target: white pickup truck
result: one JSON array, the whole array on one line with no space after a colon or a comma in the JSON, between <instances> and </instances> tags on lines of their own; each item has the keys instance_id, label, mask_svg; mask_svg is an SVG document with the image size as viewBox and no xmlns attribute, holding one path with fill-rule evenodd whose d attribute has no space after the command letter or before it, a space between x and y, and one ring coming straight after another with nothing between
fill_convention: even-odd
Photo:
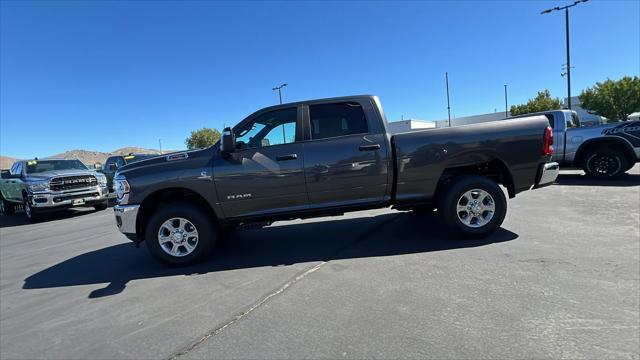
<instances>
[{"instance_id":1,"label":"white pickup truck","mask_svg":"<svg viewBox=\"0 0 640 360\"><path fill-rule=\"evenodd\" d=\"M559 163L561 167L576 168L582 168L586 174L598 178L612 178L622 175L640 161L640 121L629 121L605 124L589 127L580 127L580 122L576 112L569 110L556 110L524 115L546 115L553 129L555 151L552 160Z\"/></svg>"}]
</instances>

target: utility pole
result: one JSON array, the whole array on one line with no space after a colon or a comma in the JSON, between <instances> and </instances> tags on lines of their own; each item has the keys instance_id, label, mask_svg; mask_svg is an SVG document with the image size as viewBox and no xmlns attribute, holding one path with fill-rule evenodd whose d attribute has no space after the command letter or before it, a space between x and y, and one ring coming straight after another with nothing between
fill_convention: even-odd
<instances>
[{"instance_id":1,"label":"utility pole","mask_svg":"<svg viewBox=\"0 0 640 360\"><path fill-rule=\"evenodd\" d=\"M553 11L565 10L565 21L566 43L566 59L567 91L567 106L570 111L571 109L571 78L570 47L569 24L569 8L573 7L589 0L576 0L573 4L562 7L556 7L542 11L540 15L549 13Z\"/></svg>"},{"instance_id":2,"label":"utility pole","mask_svg":"<svg viewBox=\"0 0 640 360\"><path fill-rule=\"evenodd\" d=\"M284 83L280 85L275 87L272 89L273 91L277 90L278 91L279 99L279 103L282 104L282 88L287 86L288 84L286 83ZM286 143L286 133L284 124L282 124L283 139L283 143Z\"/></svg>"},{"instance_id":3,"label":"utility pole","mask_svg":"<svg viewBox=\"0 0 640 360\"><path fill-rule=\"evenodd\" d=\"M284 83L280 85L273 88L272 90L275 91L277 90L278 91L279 99L279 103L282 104L282 92L281 90L282 88L287 86L289 84Z\"/></svg>"},{"instance_id":4,"label":"utility pole","mask_svg":"<svg viewBox=\"0 0 640 360\"><path fill-rule=\"evenodd\" d=\"M161 155L163 154L162 149L161 139L158 139L159 147L160 155Z\"/></svg>"},{"instance_id":5,"label":"utility pole","mask_svg":"<svg viewBox=\"0 0 640 360\"><path fill-rule=\"evenodd\" d=\"M449 91L448 76L448 72L445 72L446 88L447 100L448 118L448 126L451 127L451 121L450 102Z\"/></svg>"},{"instance_id":6,"label":"utility pole","mask_svg":"<svg viewBox=\"0 0 640 360\"><path fill-rule=\"evenodd\" d=\"M505 119L509 118L508 117L508 109L507 92L507 84L504 84L504 90L505 108Z\"/></svg>"}]
</instances>

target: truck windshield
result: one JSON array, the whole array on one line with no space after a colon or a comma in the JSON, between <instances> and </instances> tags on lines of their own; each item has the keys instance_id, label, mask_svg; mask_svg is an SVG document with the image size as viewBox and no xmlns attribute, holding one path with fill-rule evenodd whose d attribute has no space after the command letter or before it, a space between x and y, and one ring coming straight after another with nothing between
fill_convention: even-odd
<instances>
[{"instance_id":1,"label":"truck windshield","mask_svg":"<svg viewBox=\"0 0 640 360\"><path fill-rule=\"evenodd\" d=\"M87 170L87 168L81 161L77 160L35 160L31 161L26 161L26 174L32 174L55 170Z\"/></svg>"}]
</instances>

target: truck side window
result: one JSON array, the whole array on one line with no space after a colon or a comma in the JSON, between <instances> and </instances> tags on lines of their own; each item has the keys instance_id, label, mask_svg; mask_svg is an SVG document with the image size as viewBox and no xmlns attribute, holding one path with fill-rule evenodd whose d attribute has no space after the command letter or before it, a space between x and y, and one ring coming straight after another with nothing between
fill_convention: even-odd
<instances>
[{"instance_id":1,"label":"truck side window","mask_svg":"<svg viewBox=\"0 0 640 360\"><path fill-rule=\"evenodd\" d=\"M262 147L290 143L295 142L296 134L297 108L291 108L281 109L265 113L246 124L236 131L236 145L241 149Z\"/></svg>"},{"instance_id":2,"label":"truck side window","mask_svg":"<svg viewBox=\"0 0 640 360\"><path fill-rule=\"evenodd\" d=\"M17 175L22 173L22 162L19 162L15 164L15 169L11 172L13 175Z\"/></svg>"},{"instance_id":3,"label":"truck side window","mask_svg":"<svg viewBox=\"0 0 640 360\"><path fill-rule=\"evenodd\" d=\"M368 129L365 114L360 104L352 102L336 103L313 105L309 106L311 134L311 139L319 139L349 135L367 133Z\"/></svg>"},{"instance_id":4,"label":"truck side window","mask_svg":"<svg viewBox=\"0 0 640 360\"><path fill-rule=\"evenodd\" d=\"M105 173L106 172L111 172L110 167L111 164L116 164L116 167L119 168L125 165L125 163L122 157L118 156L114 157L109 157L105 163L104 168Z\"/></svg>"},{"instance_id":5,"label":"truck side window","mask_svg":"<svg viewBox=\"0 0 640 360\"><path fill-rule=\"evenodd\" d=\"M576 113L572 113L571 115L572 125L571 127L580 127L580 121L578 115Z\"/></svg>"}]
</instances>

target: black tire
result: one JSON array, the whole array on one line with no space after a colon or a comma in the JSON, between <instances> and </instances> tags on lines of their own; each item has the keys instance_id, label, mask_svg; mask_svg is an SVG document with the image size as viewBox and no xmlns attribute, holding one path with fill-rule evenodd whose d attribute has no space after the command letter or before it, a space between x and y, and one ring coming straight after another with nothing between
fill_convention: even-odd
<instances>
[{"instance_id":1,"label":"black tire","mask_svg":"<svg viewBox=\"0 0 640 360\"><path fill-rule=\"evenodd\" d=\"M31 207L28 201L28 197L24 195L23 200L23 207L24 213L29 223L30 222L35 222L39 220L40 218L40 214L38 214L37 210Z\"/></svg>"},{"instance_id":2,"label":"black tire","mask_svg":"<svg viewBox=\"0 0 640 360\"><path fill-rule=\"evenodd\" d=\"M507 207L507 202L504 193L498 185L491 179L481 176L472 175L460 177L444 189L444 194L439 198L438 211L446 225L452 230L458 234L467 237L484 237L489 235L499 228L505 218ZM458 213L458 205L464 206L470 202L463 202L462 196L473 190L480 190L485 192L490 195L490 199L485 196L481 199L470 199L479 202L486 201L486 204L478 205L469 210L464 210ZM484 205L489 207L489 203L493 203L494 210L492 214L487 210L483 210ZM461 218L468 219L470 218L470 224L464 224ZM480 214L476 215L475 210ZM480 194L480 192L475 192L475 194ZM483 225L482 221L487 221Z\"/></svg>"},{"instance_id":3,"label":"black tire","mask_svg":"<svg viewBox=\"0 0 640 360\"><path fill-rule=\"evenodd\" d=\"M165 264L176 266L184 266L193 264L203 260L212 253L215 244L218 236L218 230L213 220L206 211L190 203L164 204L152 215L147 224L145 235L145 240L147 248L153 257ZM164 250L159 241L159 233L163 224L173 218L183 218L195 228L198 234L194 249L186 255L176 256L170 254ZM177 246L179 251L186 253L189 251L186 246L191 239L187 238L182 240L182 244L177 245L172 241L168 243L173 251L173 246ZM172 237L170 232L167 237Z\"/></svg>"},{"instance_id":4,"label":"black tire","mask_svg":"<svg viewBox=\"0 0 640 360\"><path fill-rule=\"evenodd\" d=\"M588 176L601 179L608 179L621 176L629 169L629 164L625 156L617 150L602 146L589 151L585 156L583 161L582 168Z\"/></svg>"},{"instance_id":5,"label":"black tire","mask_svg":"<svg viewBox=\"0 0 640 360\"><path fill-rule=\"evenodd\" d=\"M105 202L98 204L94 205L94 209L97 211L101 211L107 209L108 207L108 201L105 201Z\"/></svg>"},{"instance_id":6,"label":"black tire","mask_svg":"<svg viewBox=\"0 0 640 360\"><path fill-rule=\"evenodd\" d=\"M13 203L6 201L2 195L0 193L0 215L5 215L9 216L15 214L15 206Z\"/></svg>"}]
</instances>

